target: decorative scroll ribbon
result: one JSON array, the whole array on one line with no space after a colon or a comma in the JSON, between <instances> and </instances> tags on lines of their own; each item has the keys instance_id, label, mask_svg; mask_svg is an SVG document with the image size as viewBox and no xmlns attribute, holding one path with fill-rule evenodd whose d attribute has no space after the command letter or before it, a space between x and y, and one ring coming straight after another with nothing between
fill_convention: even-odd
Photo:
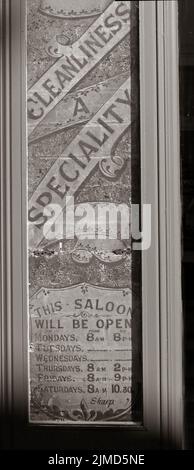
<instances>
[{"instance_id":1,"label":"decorative scroll ribbon","mask_svg":"<svg viewBox=\"0 0 194 470\"><path fill-rule=\"evenodd\" d=\"M111 78L97 83L88 87L80 89L69 94L63 99L55 107L35 129L29 137L28 144L30 144L58 132L76 125L83 124L91 120L101 107L118 89L127 78L129 74L127 73L122 73Z\"/></svg>"},{"instance_id":2,"label":"decorative scroll ribbon","mask_svg":"<svg viewBox=\"0 0 194 470\"><path fill-rule=\"evenodd\" d=\"M47 15L56 17L61 18L75 18L90 17L98 15L106 8L108 4L109 4L114 0L79 0L81 1L75 0L40 0L40 12Z\"/></svg>"},{"instance_id":3,"label":"decorative scroll ribbon","mask_svg":"<svg viewBox=\"0 0 194 470\"><path fill-rule=\"evenodd\" d=\"M62 253L66 258L70 256L74 263L78 264L87 265L91 263L94 258L104 264L110 264L120 262L130 258L131 254L131 239L130 235L131 231L131 214L129 210L127 219L127 213L125 213L129 236L121 239L122 230L120 221L118 221L114 216L105 229L107 234L107 239L93 239L92 235L96 229L96 218L98 218L98 233L102 233L104 230L104 216L99 216L100 212L104 215L104 210L106 211L112 207L117 216L119 209L119 204L115 203L110 203L108 206L107 202L98 202L80 203L74 206L74 225L78 221L80 216L76 217L76 210L82 213L86 210L87 212L87 205L93 209L93 218L90 212L86 220L85 216L83 231L79 230L80 237L75 236L74 246L70 248L67 242L68 238L63 236L66 232L67 225L71 225L67 213L63 221L63 232L60 238L55 239L52 231L53 240L45 243L43 248L30 251L31 256L36 257L44 256L46 259L57 256ZM117 238L108 238L110 231L117 234ZM84 229L86 223L87 227L87 237L82 235L86 235Z\"/></svg>"},{"instance_id":4,"label":"decorative scroll ribbon","mask_svg":"<svg viewBox=\"0 0 194 470\"><path fill-rule=\"evenodd\" d=\"M65 39L65 45L58 44L58 50L54 44L53 54L58 58L55 62L28 91L28 101L27 105L28 115L28 134L30 135L45 117L73 88L113 49L130 33L130 2L114 1L108 7L92 24L82 36L72 45L66 45L69 39ZM52 55L52 47L49 48Z\"/></svg>"},{"instance_id":5,"label":"decorative scroll ribbon","mask_svg":"<svg viewBox=\"0 0 194 470\"><path fill-rule=\"evenodd\" d=\"M67 196L73 196L95 168L98 165L102 174L108 178L117 178L124 167L126 162L124 158L112 152L123 135L131 124L131 80L127 79L122 85L106 103L101 108L93 118L83 128L73 141L66 147L62 155L60 155L44 177L32 196L29 202L29 221L31 222L29 228L29 245L32 249L38 247L41 241L45 236L44 228L45 220L43 209L50 204L59 204L62 211L65 206Z\"/></svg>"},{"instance_id":6,"label":"decorative scroll ribbon","mask_svg":"<svg viewBox=\"0 0 194 470\"><path fill-rule=\"evenodd\" d=\"M45 403L39 391L35 388L32 393L31 398L31 407L35 414L38 413L54 421L63 422L86 422L90 423L95 422L95 423L110 422L121 422L132 421L132 416L133 410L138 402L136 397L130 401L126 409L119 409L115 411L111 408L103 412L94 410L88 407L87 403L83 398L80 403L80 407L74 410L61 409L57 406L52 398Z\"/></svg>"}]
</instances>

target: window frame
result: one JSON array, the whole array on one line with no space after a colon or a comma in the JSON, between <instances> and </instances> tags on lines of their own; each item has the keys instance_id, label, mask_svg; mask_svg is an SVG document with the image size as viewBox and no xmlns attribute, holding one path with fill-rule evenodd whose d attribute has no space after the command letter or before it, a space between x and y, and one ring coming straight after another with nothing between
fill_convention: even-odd
<instances>
[{"instance_id":1,"label":"window frame","mask_svg":"<svg viewBox=\"0 0 194 470\"><path fill-rule=\"evenodd\" d=\"M167 447L182 448L184 440L183 411L183 334L181 288L181 218L179 100L178 45L178 1L139 1L140 58L140 121L141 143L141 201L152 205L152 242L150 250L142 252L142 310L143 332L143 426L133 425L124 429L120 426L116 429L101 428L98 424L92 432L98 439L97 446L108 447L108 437L114 436L114 449L122 430L123 446L128 442L132 448L152 448ZM92 428L68 427L61 425L37 425L27 424L28 397L27 374L27 346L28 342L27 311L27 240L25 223L27 216L26 187L26 157L27 153L26 120L25 8L22 0L0 0L2 34L0 70L2 87L0 95L1 131L1 284L1 370L1 411L5 418L3 425L5 447L21 447L25 441L27 447L41 448L41 440L46 428L49 446L55 435L60 446L68 435L68 447L79 444L79 433L81 428L87 440Z\"/></svg>"}]
</instances>

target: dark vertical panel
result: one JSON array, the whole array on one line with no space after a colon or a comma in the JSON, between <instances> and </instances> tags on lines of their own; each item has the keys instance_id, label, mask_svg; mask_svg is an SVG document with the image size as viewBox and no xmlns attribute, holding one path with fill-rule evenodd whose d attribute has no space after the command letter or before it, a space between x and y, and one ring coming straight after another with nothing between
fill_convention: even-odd
<instances>
[{"instance_id":1,"label":"dark vertical panel","mask_svg":"<svg viewBox=\"0 0 194 470\"><path fill-rule=\"evenodd\" d=\"M194 448L194 349L194 323L193 319L194 307L194 292L193 288L194 270L194 3L188 0L179 1L179 22L180 44L180 81L181 145L182 179L183 209L183 291L185 334L185 407L186 445L190 448Z\"/></svg>"}]
</instances>

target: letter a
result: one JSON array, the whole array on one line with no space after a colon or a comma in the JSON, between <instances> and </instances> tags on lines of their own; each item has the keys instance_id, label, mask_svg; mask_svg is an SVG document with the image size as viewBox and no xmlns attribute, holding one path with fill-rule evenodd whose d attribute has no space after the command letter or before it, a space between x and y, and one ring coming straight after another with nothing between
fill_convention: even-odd
<instances>
[{"instance_id":1,"label":"letter a","mask_svg":"<svg viewBox=\"0 0 194 470\"><path fill-rule=\"evenodd\" d=\"M80 97L76 99L76 102L73 116L76 116L78 113L79 112L83 111L84 113L88 113L90 112L86 105L82 99L81 97Z\"/></svg>"}]
</instances>

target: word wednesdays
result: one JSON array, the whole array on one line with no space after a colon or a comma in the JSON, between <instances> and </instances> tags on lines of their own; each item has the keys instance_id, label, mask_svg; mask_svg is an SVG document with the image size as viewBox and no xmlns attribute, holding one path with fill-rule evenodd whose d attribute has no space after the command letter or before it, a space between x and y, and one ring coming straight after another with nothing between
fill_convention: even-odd
<instances>
[{"instance_id":1,"label":"word wednesdays","mask_svg":"<svg viewBox=\"0 0 194 470\"><path fill-rule=\"evenodd\" d=\"M28 93L28 116L29 122L28 129L30 135L33 130L45 116L88 72L92 70L105 55L109 52L129 33L130 17L130 2L114 1L88 29L81 37L78 41L71 46L60 47L62 55L50 68L30 89Z\"/></svg>"}]
</instances>

